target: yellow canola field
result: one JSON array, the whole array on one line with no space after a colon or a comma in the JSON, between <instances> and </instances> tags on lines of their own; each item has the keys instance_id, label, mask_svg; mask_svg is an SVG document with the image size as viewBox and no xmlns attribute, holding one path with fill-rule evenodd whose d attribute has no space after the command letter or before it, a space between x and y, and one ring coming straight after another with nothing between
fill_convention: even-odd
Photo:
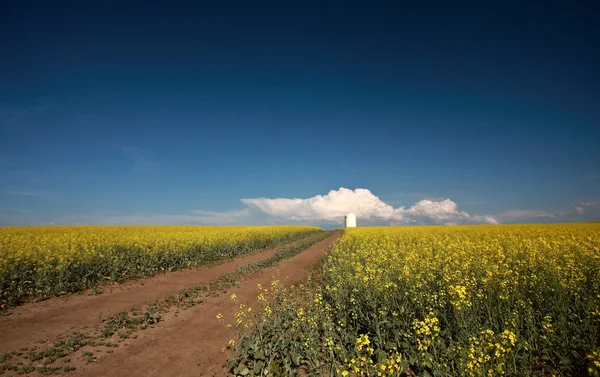
<instances>
[{"instance_id":1,"label":"yellow canola field","mask_svg":"<svg viewBox=\"0 0 600 377\"><path fill-rule=\"evenodd\" d=\"M388 227L347 228L321 266L319 284L315 289L305 286L289 291L272 292L273 300L265 302L254 322L260 324L252 330L241 329L242 339L234 350L233 360L241 360L246 367L259 364L261 371L295 370L297 364L306 364L311 372L345 376L398 376L402 375L435 376L545 376L600 375L600 223L578 224ZM254 342L276 345L260 351L273 363L261 365L244 346Z\"/></svg>"},{"instance_id":2,"label":"yellow canola field","mask_svg":"<svg viewBox=\"0 0 600 377\"><path fill-rule=\"evenodd\" d=\"M324 296L335 314L332 319L346 329L370 336L373 350L395 348L405 350L399 354L415 369L436 375L569 375L600 366L588 357L600 340L600 224L562 224L558 225L518 225L439 227L382 227L349 229L337 244L324 267ZM340 372L360 370L360 355L356 354L340 366Z\"/></svg>"},{"instance_id":3,"label":"yellow canola field","mask_svg":"<svg viewBox=\"0 0 600 377\"><path fill-rule=\"evenodd\" d=\"M160 272L200 265L207 262L236 256L256 250L275 246L321 230L315 227L291 226L268 226L262 227L240 226L213 227L207 226L67 226L63 227L10 227L0 228L0 299L3 306L13 305L30 298L43 298L59 294L78 291L103 281L115 281L151 275Z\"/></svg>"}]
</instances>

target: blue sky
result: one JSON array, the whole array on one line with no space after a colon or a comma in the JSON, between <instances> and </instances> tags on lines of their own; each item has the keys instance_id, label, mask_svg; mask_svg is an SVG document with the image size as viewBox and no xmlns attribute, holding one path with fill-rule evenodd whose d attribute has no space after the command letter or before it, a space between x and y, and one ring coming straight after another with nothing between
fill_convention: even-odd
<instances>
[{"instance_id":1,"label":"blue sky","mask_svg":"<svg viewBox=\"0 0 600 377\"><path fill-rule=\"evenodd\" d=\"M359 221L402 223L525 222L600 220L600 14L590 5L560 2L514 7L504 2L421 5L403 3L281 2L190 4L174 1L141 6L136 2L8 2L0 4L0 38L4 53L0 65L0 225L130 223L329 223L348 209L359 213Z\"/></svg>"}]
</instances>

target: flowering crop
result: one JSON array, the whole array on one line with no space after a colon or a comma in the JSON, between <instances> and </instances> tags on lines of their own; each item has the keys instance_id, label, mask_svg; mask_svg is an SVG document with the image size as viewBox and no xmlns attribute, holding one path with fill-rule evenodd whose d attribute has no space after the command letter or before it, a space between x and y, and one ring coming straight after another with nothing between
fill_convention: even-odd
<instances>
[{"instance_id":1,"label":"flowering crop","mask_svg":"<svg viewBox=\"0 0 600 377\"><path fill-rule=\"evenodd\" d=\"M260 337L264 344L276 345L262 352L271 363L260 368L288 373L303 364L318 374L342 375L397 376L401 375L478 376L515 375L541 376L600 375L600 224L560 224L556 225L510 225L434 227L380 227L347 229L321 266L319 284L276 293L267 304L269 315L263 317L252 331L242 331L242 339L233 356L243 354L244 339Z\"/></svg>"},{"instance_id":2,"label":"flowering crop","mask_svg":"<svg viewBox=\"0 0 600 377\"><path fill-rule=\"evenodd\" d=\"M199 265L211 261L232 257L253 251L278 245L321 230L315 227L287 226L245 227L153 226L104 226L82 227L0 227L0 302L3 306L11 306L32 298L44 298L63 293L75 292L105 281L119 281Z\"/></svg>"}]
</instances>

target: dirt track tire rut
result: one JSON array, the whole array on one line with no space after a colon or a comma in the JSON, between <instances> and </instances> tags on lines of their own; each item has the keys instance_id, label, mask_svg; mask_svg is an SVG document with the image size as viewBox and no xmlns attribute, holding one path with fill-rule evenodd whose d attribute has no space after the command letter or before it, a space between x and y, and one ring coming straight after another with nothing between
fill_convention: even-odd
<instances>
[{"instance_id":1,"label":"dirt track tire rut","mask_svg":"<svg viewBox=\"0 0 600 377\"><path fill-rule=\"evenodd\" d=\"M222 274L234 272L241 266L271 257L280 246L278 247L241 256L214 266L197 268L158 275L144 279L111 286L102 287L103 292L95 295L90 291L63 297L58 297L40 302L28 303L14 309L9 316L0 316L0 355L46 341L52 341L62 335L102 324L103 317L125 311L135 306L140 306L176 293L183 289L205 284L218 279ZM288 245L302 241L304 238L287 244Z\"/></svg>"},{"instance_id":2,"label":"dirt track tire rut","mask_svg":"<svg viewBox=\"0 0 600 377\"><path fill-rule=\"evenodd\" d=\"M330 248L336 239L340 236L340 231L335 233L296 255L258 273L247 276L238 286L230 289L218 297L210 297L203 304L182 312L176 317L170 318L156 326L140 332L138 338L129 340L125 346L117 348L109 355L102 355L93 363L76 365L78 376L107 376L115 377L136 375L153 376L199 376L227 375L222 366L227 360L227 354L222 352L232 335L216 318L217 314L222 314L227 318L232 318L239 305L231 301L230 294L236 294L239 302L257 303L257 283L267 287L274 280L278 280L284 285L290 285L303 280Z\"/></svg>"}]
</instances>

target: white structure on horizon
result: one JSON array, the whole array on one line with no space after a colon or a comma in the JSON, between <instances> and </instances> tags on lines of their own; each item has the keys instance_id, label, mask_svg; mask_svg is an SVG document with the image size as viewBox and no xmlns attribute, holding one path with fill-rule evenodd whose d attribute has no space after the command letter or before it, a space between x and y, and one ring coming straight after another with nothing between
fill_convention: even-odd
<instances>
[{"instance_id":1,"label":"white structure on horizon","mask_svg":"<svg viewBox=\"0 0 600 377\"><path fill-rule=\"evenodd\" d=\"M358 226L356 224L356 217L353 213L349 212L345 217L345 227L347 228L354 227Z\"/></svg>"}]
</instances>

